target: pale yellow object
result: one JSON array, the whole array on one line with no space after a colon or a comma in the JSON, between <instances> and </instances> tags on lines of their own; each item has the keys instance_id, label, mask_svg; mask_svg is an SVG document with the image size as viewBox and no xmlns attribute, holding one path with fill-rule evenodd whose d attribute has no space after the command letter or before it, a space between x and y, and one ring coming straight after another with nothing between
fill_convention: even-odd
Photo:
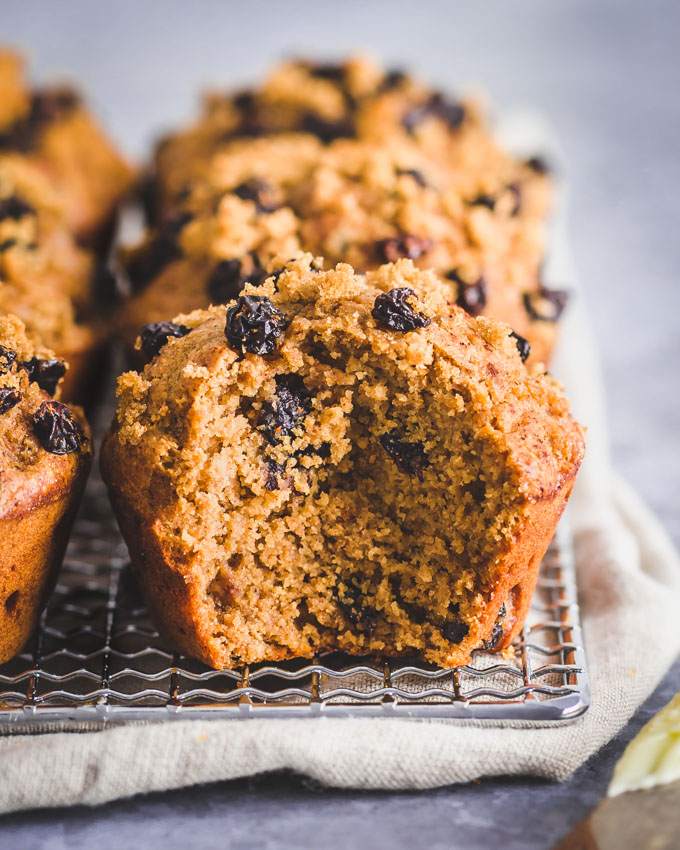
<instances>
[{"instance_id":1,"label":"pale yellow object","mask_svg":"<svg viewBox=\"0 0 680 850\"><path fill-rule=\"evenodd\" d=\"M615 769L608 791L608 796L612 797L625 792L646 789L680 780L680 692L651 720L647 723L636 737L630 742Z\"/></svg>"}]
</instances>

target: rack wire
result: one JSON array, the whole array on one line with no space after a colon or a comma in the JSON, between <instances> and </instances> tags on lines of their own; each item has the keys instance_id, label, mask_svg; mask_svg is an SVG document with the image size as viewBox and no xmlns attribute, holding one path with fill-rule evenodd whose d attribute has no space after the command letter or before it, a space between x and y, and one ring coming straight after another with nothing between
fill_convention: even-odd
<instances>
[{"instance_id":1,"label":"rack wire","mask_svg":"<svg viewBox=\"0 0 680 850\"><path fill-rule=\"evenodd\" d=\"M486 652L476 653L468 666L443 669L411 659L354 658L336 653L305 660L251 666L236 670L214 670L168 649L151 624L129 568L126 546L119 535L102 480L93 474L56 589L27 650L0 667L0 725L62 723L71 728L87 727L92 721L112 723L175 718L364 715L512 720L541 723L574 719L587 709L590 698L580 629L570 535L563 522L543 562L531 611L512 658Z\"/></svg>"}]
</instances>

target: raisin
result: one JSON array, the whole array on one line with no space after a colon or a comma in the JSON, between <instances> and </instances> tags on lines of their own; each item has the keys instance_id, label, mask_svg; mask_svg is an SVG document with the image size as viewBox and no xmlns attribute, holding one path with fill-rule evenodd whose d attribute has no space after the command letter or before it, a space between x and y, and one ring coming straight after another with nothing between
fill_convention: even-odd
<instances>
[{"instance_id":1,"label":"raisin","mask_svg":"<svg viewBox=\"0 0 680 850\"><path fill-rule=\"evenodd\" d=\"M487 290L487 285L484 277L480 276L477 281L471 284L466 283L460 276L458 269L454 269L446 274L446 278L458 284L458 291L456 304L461 307L471 315L476 316L481 314L486 306Z\"/></svg>"},{"instance_id":2,"label":"raisin","mask_svg":"<svg viewBox=\"0 0 680 850\"><path fill-rule=\"evenodd\" d=\"M386 72L378 87L378 93L382 93L394 90L402 85L408 79L408 75L403 69L393 69Z\"/></svg>"},{"instance_id":3,"label":"raisin","mask_svg":"<svg viewBox=\"0 0 680 850\"><path fill-rule=\"evenodd\" d=\"M408 110L402 119L402 124L409 134L413 134L418 127L429 117L437 117L443 121L453 130L458 129L465 118L465 109L460 103L446 99L441 93L433 93L428 100Z\"/></svg>"},{"instance_id":4,"label":"raisin","mask_svg":"<svg viewBox=\"0 0 680 850\"><path fill-rule=\"evenodd\" d=\"M399 236L378 241L376 247L378 255L383 262L394 262L400 258L407 258L415 260L432 248L433 243L431 239L416 236L411 234L404 234Z\"/></svg>"},{"instance_id":5,"label":"raisin","mask_svg":"<svg viewBox=\"0 0 680 850\"><path fill-rule=\"evenodd\" d=\"M13 350L6 347L0 344L0 375L10 370L17 357L17 353Z\"/></svg>"},{"instance_id":6,"label":"raisin","mask_svg":"<svg viewBox=\"0 0 680 850\"><path fill-rule=\"evenodd\" d=\"M155 233L147 243L134 252L127 265L127 273L133 290L139 290L156 277L167 265L183 256L182 251L178 243L178 238L183 228L193 217L192 212L184 211L170 216L160 225Z\"/></svg>"},{"instance_id":7,"label":"raisin","mask_svg":"<svg viewBox=\"0 0 680 850\"><path fill-rule=\"evenodd\" d=\"M430 319L422 313L414 311L405 300L416 295L413 289L406 287L393 289L377 296L371 314L376 321L390 329L405 333L421 328L426 327L430 324Z\"/></svg>"},{"instance_id":8,"label":"raisin","mask_svg":"<svg viewBox=\"0 0 680 850\"><path fill-rule=\"evenodd\" d=\"M17 244L17 239L9 238L0 242L0 253L1 253L13 247Z\"/></svg>"},{"instance_id":9,"label":"raisin","mask_svg":"<svg viewBox=\"0 0 680 850\"><path fill-rule=\"evenodd\" d=\"M215 304L225 303L236 297L242 289L246 281L241 274L242 262L237 259L219 261L214 268L208 280L207 289L211 302Z\"/></svg>"},{"instance_id":10,"label":"raisin","mask_svg":"<svg viewBox=\"0 0 680 850\"><path fill-rule=\"evenodd\" d=\"M303 67L307 70L310 75L316 78L323 79L340 84L345 81L346 73L346 65L335 63L321 63L317 64L309 62L302 62Z\"/></svg>"},{"instance_id":11,"label":"raisin","mask_svg":"<svg viewBox=\"0 0 680 850\"><path fill-rule=\"evenodd\" d=\"M141 349L151 361L167 343L170 338L181 338L190 333L191 329L183 325L167 321L146 324L140 331L141 345Z\"/></svg>"},{"instance_id":12,"label":"raisin","mask_svg":"<svg viewBox=\"0 0 680 850\"><path fill-rule=\"evenodd\" d=\"M275 350L278 338L284 333L287 324L284 314L264 296L245 295L239 297L235 305L226 312L225 336L233 348L255 354L264 355L270 354Z\"/></svg>"},{"instance_id":13,"label":"raisin","mask_svg":"<svg viewBox=\"0 0 680 850\"><path fill-rule=\"evenodd\" d=\"M410 176L419 186L423 188L427 187L427 182L421 172L416 169L405 169L397 168L396 171L397 176Z\"/></svg>"},{"instance_id":14,"label":"raisin","mask_svg":"<svg viewBox=\"0 0 680 850\"><path fill-rule=\"evenodd\" d=\"M512 331L509 336L515 339L516 345L523 363L527 360L531 352L531 347L528 340L520 335Z\"/></svg>"},{"instance_id":15,"label":"raisin","mask_svg":"<svg viewBox=\"0 0 680 850\"><path fill-rule=\"evenodd\" d=\"M471 495L478 504L480 504L486 499L486 484L482 479L477 479L464 485L463 490Z\"/></svg>"},{"instance_id":16,"label":"raisin","mask_svg":"<svg viewBox=\"0 0 680 850\"><path fill-rule=\"evenodd\" d=\"M377 612L371 607L363 603L361 587L355 578L343 579L346 588L344 591L336 590L338 605L347 620L359 631L370 637L374 633L377 623Z\"/></svg>"},{"instance_id":17,"label":"raisin","mask_svg":"<svg viewBox=\"0 0 680 850\"><path fill-rule=\"evenodd\" d=\"M21 399L20 393L12 388L6 387L0 387L0 414L4 414L16 405Z\"/></svg>"},{"instance_id":18,"label":"raisin","mask_svg":"<svg viewBox=\"0 0 680 850\"><path fill-rule=\"evenodd\" d=\"M469 625L456 620L445 623L441 630L441 633L444 638L452 643L458 644L466 637L469 632Z\"/></svg>"},{"instance_id":19,"label":"raisin","mask_svg":"<svg viewBox=\"0 0 680 850\"><path fill-rule=\"evenodd\" d=\"M490 636L486 641L483 641L479 648L487 651L492 650L495 648L502 638L504 633L503 623L506 617L506 608L504 602L500 609Z\"/></svg>"},{"instance_id":20,"label":"raisin","mask_svg":"<svg viewBox=\"0 0 680 850\"><path fill-rule=\"evenodd\" d=\"M251 251L251 268L250 272L245 272L243 262L237 259L219 261L214 268L207 283L207 290L212 303L225 303L237 297L247 282L259 286L267 277L266 271L261 267L259 259L255 253Z\"/></svg>"},{"instance_id":21,"label":"raisin","mask_svg":"<svg viewBox=\"0 0 680 850\"><path fill-rule=\"evenodd\" d=\"M7 219L11 219L17 221L25 216L31 215L35 214L35 208L19 197L14 195L0 200L0 221Z\"/></svg>"},{"instance_id":22,"label":"raisin","mask_svg":"<svg viewBox=\"0 0 680 850\"><path fill-rule=\"evenodd\" d=\"M292 374L276 375L276 403L264 402L257 423L258 428L263 433L270 444L275 445L279 443L282 437L291 435L296 425L307 416L311 409L309 396L302 380L299 376Z\"/></svg>"},{"instance_id":23,"label":"raisin","mask_svg":"<svg viewBox=\"0 0 680 850\"><path fill-rule=\"evenodd\" d=\"M278 209L277 204L273 203L271 199L272 188L266 181L254 178L237 185L232 191L239 199L254 201L258 213L270 213Z\"/></svg>"},{"instance_id":24,"label":"raisin","mask_svg":"<svg viewBox=\"0 0 680 850\"><path fill-rule=\"evenodd\" d=\"M269 491L275 491L279 489L279 479L284 474L285 470L284 466L275 462L271 459L267 459L267 476L265 482L265 488Z\"/></svg>"},{"instance_id":25,"label":"raisin","mask_svg":"<svg viewBox=\"0 0 680 850\"><path fill-rule=\"evenodd\" d=\"M492 211L495 209L496 200L490 195L485 193L481 193L467 202L469 206L482 206L487 208Z\"/></svg>"},{"instance_id":26,"label":"raisin","mask_svg":"<svg viewBox=\"0 0 680 850\"><path fill-rule=\"evenodd\" d=\"M53 396L59 382L66 372L66 365L64 361L60 359L45 359L33 358L28 361L21 362L21 366L28 374L30 381L37 383L39 387Z\"/></svg>"},{"instance_id":27,"label":"raisin","mask_svg":"<svg viewBox=\"0 0 680 850\"><path fill-rule=\"evenodd\" d=\"M33 430L44 449L50 453L60 455L72 453L79 450L83 437L83 432L78 422L72 418L71 410L65 405L56 401L47 401L42 403L39 409L33 416Z\"/></svg>"},{"instance_id":28,"label":"raisin","mask_svg":"<svg viewBox=\"0 0 680 850\"><path fill-rule=\"evenodd\" d=\"M9 127L6 131L0 134L0 148L28 152L37 146L40 134L45 125L58 119L65 117L78 106L79 100L77 94L70 90L47 90L35 92L32 98L29 113Z\"/></svg>"},{"instance_id":29,"label":"raisin","mask_svg":"<svg viewBox=\"0 0 680 850\"><path fill-rule=\"evenodd\" d=\"M422 481L422 470L429 465L429 458L425 452L422 442L418 441L408 442L400 438L400 430L395 428L379 437L383 447L393 460L401 471L409 475L417 475Z\"/></svg>"},{"instance_id":30,"label":"raisin","mask_svg":"<svg viewBox=\"0 0 680 850\"><path fill-rule=\"evenodd\" d=\"M235 107L240 110L245 111L252 110L256 104L256 94L251 90L244 90L233 95L232 101Z\"/></svg>"},{"instance_id":31,"label":"raisin","mask_svg":"<svg viewBox=\"0 0 680 850\"><path fill-rule=\"evenodd\" d=\"M527 312L532 319L537 321L554 322L558 321L567 303L569 295L567 291L563 290L554 290L541 286L537 291L524 294L523 299L524 305Z\"/></svg>"},{"instance_id":32,"label":"raisin","mask_svg":"<svg viewBox=\"0 0 680 850\"><path fill-rule=\"evenodd\" d=\"M349 117L339 119L334 121L324 119L313 112L306 112L302 117L300 124L300 131L316 136L323 144L329 144L338 139L343 138L354 138L356 134L354 123Z\"/></svg>"},{"instance_id":33,"label":"raisin","mask_svg":"<svg viewBox=\"0 0 680 850\"><path fill-rule=\"evenodd\" d=\"M541 175L548 175L551 171L550 165L542 156L533 156L525 161L526 166L535 173Z\"/></svg>"}]
</instances>

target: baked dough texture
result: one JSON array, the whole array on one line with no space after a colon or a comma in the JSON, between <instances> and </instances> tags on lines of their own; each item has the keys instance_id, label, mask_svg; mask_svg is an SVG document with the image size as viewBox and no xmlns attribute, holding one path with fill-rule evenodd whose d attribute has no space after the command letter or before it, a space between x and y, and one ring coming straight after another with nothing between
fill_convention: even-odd
<instances>
[{"instance_id":1,"label":"baked dough texture","mask_svg":"<svg viewBox=\"0 0 680 850\"><path fill-rule=\"evenodd\" d=\"M52 353L28 339L22 322L13 315L0 315L0 664L22 650L34 629L54 585L90 466L92 453L88 426L81 409L60 404L58 381L65 367Z\"/></svg>"},{"instance_id":2,"label":"baked dough texture","mask_svg":"<svg viewBox=\"0 0 680 850\"><path fill-rule=\"evenodd\" d=\"M300 254L288 262L276 259L277 272L257 287L247 283L238 299L146 328L138 344L151 360L141 372L127 372L118 381L118 409L102 450L102 470L148 607L159 629L176 648L217 668L339 650L354 654L413 655L443 667L467 662L476 648L507 648L525 619L541 561L572 488L584 450L583 430L573 419L559 385L540 369L526 368L522 343L506 324L484 317L473 317L449 302L450 290L436 276L403 259L362 275L343 263L324 272L310 254Z\"/></svg>"},{"instance_id":3,"label":"baked dough texture","mask_svg":"<svg viewBox=\"0 0 680 850\"><path fill-rule=\"evenodd\" d=\"M553 184L541 159L520 160L499 147L480 103L472 99L461 101L436 93L405 73L386 72L364 59L352 59L334 66L295 61L279 66L258 90L209 96L195 125L164 138L157 148L154 165L153 227L138 250L130 254L132 288L137 293L123 318L123 334L132 341L141 324L218 302L220 291L209 285L218 264L246 262L245 282L251 257L267 272L272 252L290 256L292 243L326 260L328 267L343 261L364 272L404 256L423 269L433 269L448 286L451 298L472 315L484 314L503 320L531 342L533 362L547 362L556 337L557 322L567 300L564 290L547 286L541 275ZM185 225L172 228L181 215Z\"/></svg>"}]
</instances>

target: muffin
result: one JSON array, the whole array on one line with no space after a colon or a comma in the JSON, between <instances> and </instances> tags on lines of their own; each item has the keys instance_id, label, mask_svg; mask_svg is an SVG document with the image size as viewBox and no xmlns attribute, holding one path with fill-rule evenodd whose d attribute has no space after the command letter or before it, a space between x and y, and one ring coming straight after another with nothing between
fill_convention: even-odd
<instances>
[{"instance_id":1,"label":"muffin","mask_svg":"<svg viewBox=\"0 0 680 850\"><path fill-rule=\"evenodd\" d=\"M59 383L66 367L53 353L30 340L21 321L8 313L0 315L0 664L20 652L34 629L54 585L88 473L92 455L89 428L80 409L59 402Z\"/></svg>"},{"instance_id":2,"label":"muffin","mask_svg":"<svg viewBox=\"0 0 680 850\"><path fill-rule=\"evenodd\" d=\"M225 198L233 194L252 203L254 214L265 217L284 207L298 219L297 238L302 249L324 257L329 265L345 261L362 272L405 256L421 268L434 270L451 289L451 297L472 315L484 314L503 320L531 342L534 362L548 361L556 337L557 323L568 299L565 290L546 287L541 277L552 185L541 160L524 161L510 156L498 146L478 103L448 100L404 74L386 74L361 59L338 65L319 65L297 61L279 67L258 91L208 98L204 114L194 127L166 138L158 147L155 163L157 185L156 208L157 228L147 237L145 245L162 239L170 221L189 214L220 215ZM178 267L147 277L148 288L132 303L124 321L128 338L143 324L206 305L205 266L198 282L191 265L184 280ZM260 256L259 266L268 271L269 256ZM333 135L327 127L345 128Z\"/></svg>"},{"instance_id":3,"label":"muffin","mask_svg":"<svg viewBox=\"0 0 680 850\"><path fill-rule=\"evenodd\" d=\"M324 272L308 253L288 262L259 286L247 283L236 300L144 328L138 345L150 361L142 372L127 372L118 381L118 409L102 449L102 469L147 605L159 629L176 648L217 668L339 650L354 654L413 655L443 666L466 663L476 648L506 648L519 631L527 613L541 561L572 488L584 450L583 436L557 383L541 370L527 370L528 343L502 322L472 316L448 301L449 288L405 259L359 276L346 263Z\"/></svg>"},{"instance_id":4,"label":"muffin","mask_svg":"<svg viewBox=\"0 0 680 850\"><path fill-rule=\"evenodd\" d=\"M93 282L99 279L100 269L90 252L80 247L61 217L58 196L48 178L32 163L17 155L0 155L0 312L13 312L21 318L32 337L72 364L62 389L65 398L80 400L85 397L101 360L105 337L103 323L99 318Z\"/></svg>"},{"instance_id":5,"label":"muffin","mask_svg":"<svg viewBox=\"0 0 680 850\"><path fill-rule=\"evenodd\" d=\"M22 59L13 52L0 52L0 93L4 102L0 110L0 151L21 153L48 175L59 195L64 217L69 227L82 242L99 249L105 248L111 233L117 207L132 185L133 172L82 103L80 95L70 87L51 87L31 90L24 77Z\"/></svg>"}]
</instances>

